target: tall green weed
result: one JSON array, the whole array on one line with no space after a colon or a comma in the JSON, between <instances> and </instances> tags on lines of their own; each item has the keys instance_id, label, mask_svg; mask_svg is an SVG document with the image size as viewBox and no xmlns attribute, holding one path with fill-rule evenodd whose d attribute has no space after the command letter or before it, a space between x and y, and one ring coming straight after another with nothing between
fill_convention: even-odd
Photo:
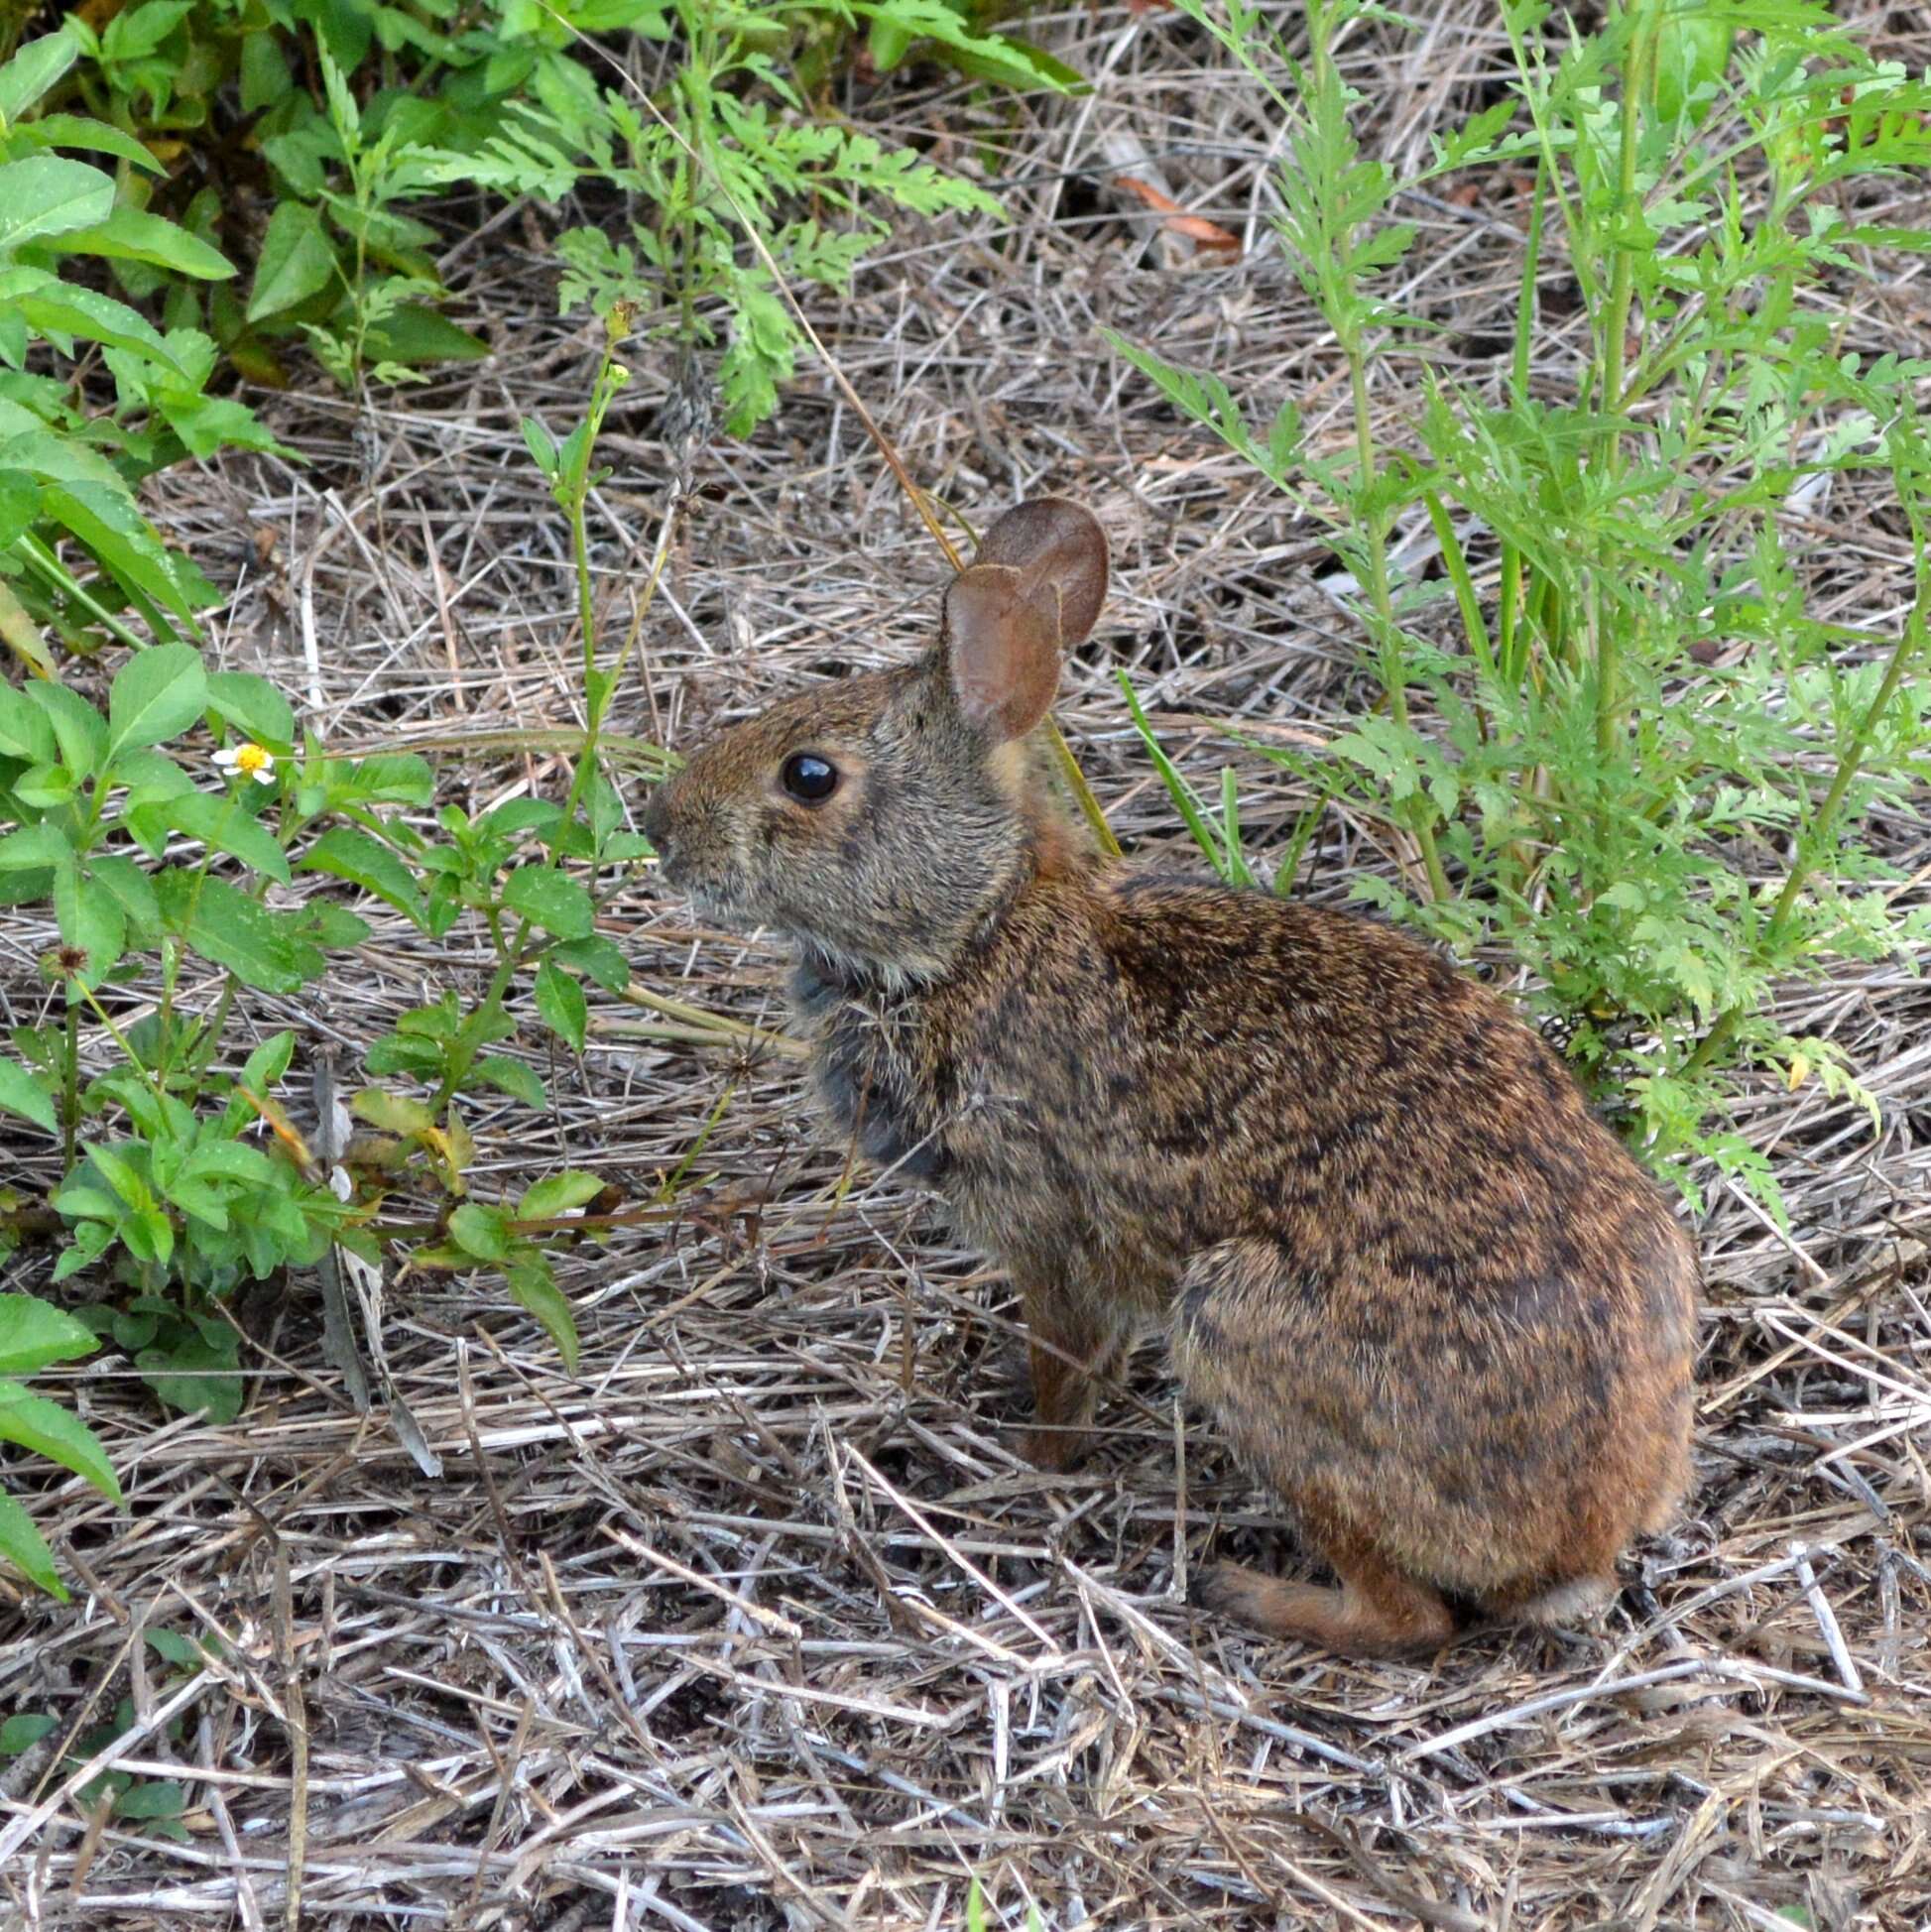
<instances>
[{"instance_id":1,"label":"tall green weed","mask_svg":"<svg viewBox=\"0 0 1931 1932\"><path fill-rule=\"evenodd\" d=\"M1413 182L1361 153L1336 45L1345 31L1393 18L1363 0L1310 0L1305 49L1282 45L1261 8L1177 0L1267 96L1285 123L1272 225L1294 274L1333 333L1354 400L1348 444L1314 444L1289 400L1265 423L1251 421L1224 380L1116 343L1176 407L1226 440L1312 520L1343 566L1381 702L1317 758L1255 748L1393 831L1412 859L1402 884L1365 876L1356 893L1461 949L1501 944L1528 971L1578 1069L1625 1112L1632 1141L1687 1189L1705 1157L1783 1211L1767 1162L1727 1121L1740 1069L1768 1064L1871 1105L1831 1041L1788 1036L1769 1011L1776 985L1850 961L1919 954L1931 917L1864 829L1876 803L1914 814L1931 742L1931 682L1912 673L1925 661L1931 458L1917 398L1931 367L1849 345L1835 288L1884 251L1931 248L1931 233L1862 222L1854 183L1931 163L1931 86L1870 57L1816 0L1630 0L1588 37L1552 20L1541 0L1503 0L1511 71L1508 95L1444 140ZM1497 390L1471 386L1429 356L1434 328L1382 293L1416 238L1400 211L1408 190L1455 173L1502 183L1530 170L1510 368ZM1916 601L1854 626L1817 616L1805 589L1805 501L1855 484L1860 503L1887 502L1914 558ZM1575 277L1589 331L1580 365L1539 360L1538 279L1560 266ZM1166 779L1205 852L1230 877L1252 876L1231 791L1216 814L1169 768ZM1430 581L1395 560L1429 525L1443 572ZM1375 393L1408 398L1391 431Z\"/></svg>"}]
</instances>

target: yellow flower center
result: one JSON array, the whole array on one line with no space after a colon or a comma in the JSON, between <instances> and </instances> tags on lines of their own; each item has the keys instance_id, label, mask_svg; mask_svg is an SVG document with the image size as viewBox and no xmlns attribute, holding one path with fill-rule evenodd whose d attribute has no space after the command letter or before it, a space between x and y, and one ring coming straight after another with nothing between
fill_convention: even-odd
<instances>
[{"instance_id":1,"label":"yellow flower center","mask_svg":"<svg viewBox=\"0 0 1931 1932\"><path fill-rule=\"evenodd\" d=\"M270 767L272 763L272 754L258 744L247 742L238 747L235 761L236 769L245 774L252 775Z\"/></svg>"}]
</instances>

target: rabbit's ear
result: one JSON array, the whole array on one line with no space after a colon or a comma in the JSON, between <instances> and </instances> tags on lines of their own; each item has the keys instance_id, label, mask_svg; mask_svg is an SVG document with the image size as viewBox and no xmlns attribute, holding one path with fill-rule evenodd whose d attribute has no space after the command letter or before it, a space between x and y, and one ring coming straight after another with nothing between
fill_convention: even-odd
<instances>
[{"instance_id":1,"label":"rabbit's ear","mask_svg":"<svg viewBox=\"0 0 1931 1932\"><path fill-rule=\"evenodd\" d=\"M1101 605L1106 602L1106 537L1093 513L1061 497L1036 497L1010 510L984 535L973 563L1006 563L1020 573L1020 595L1055 613L1061 646L1078 643L1099 620Z\"/></svg>"},{"instance_id":2,"label":"rabbit's ear","mask_svg":"<svg viewBox=\"0 0 1931 1932\"><path fill-rule=\"evenodd\" d=\"M1106 590L1107 554L1104 537L1091 514L1063 500L1039 499L1018 506L991 526L972 564L953 582L944 599L943 646L950 682L966 722L1006 740L1024 735L1043 716L1056 689L1063 648L1085 637L1097 618Z\"/></svg>"}]
</instances>

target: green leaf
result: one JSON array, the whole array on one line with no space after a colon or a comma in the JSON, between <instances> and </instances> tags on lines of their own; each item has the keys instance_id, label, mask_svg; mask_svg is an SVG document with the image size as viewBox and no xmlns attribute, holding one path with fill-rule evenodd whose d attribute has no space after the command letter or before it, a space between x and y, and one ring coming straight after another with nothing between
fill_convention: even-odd
<instances>
[{"instance_id":1,"label":"green leaf","mask_svg":"<svg viewBox=\"0 0 1931 1932\"><path fill-rule=\"evenodd\" d=\"M115 855L95 856L86 861L87 878L116 901L126 920L128 943L144 950L159 946L162 930L159 902L149 877L131 858Z\"/></svg>"},{"instance_id":2,"label":"green leaf","mask_svg":"<svg viewBox=\"0 0 1931 1932\"><path fill-rule=\"evenodd\" d=\"M31 765L51 763L56 755L56 742L53 727L45 711L38 708L4 679L0 679L0 756L19 759Z\"/></svg>"},{"instance_id":3,"label":"green leaf","mask_svg":"<svg viewBox=\"0 0 1931 1932\"><path fill-rule=\"evenodd\" d=\"M518 1265L509 1270L506 1277L511 1297L527 1312L536 1318L557 1349L568 1373L576 1374L579 1357L577 1330L569 1303L556 1284L547 1265L541 1258Z\"/></svg>"},{"instance_id":4,"label":"green leaf","mask_svg":"<svg viewBox=\"0 0 1931 1932\"><path fill-rule=\"evenodd\" d=\"M80 43L76 36L64 29L22 44L0 69L0 128L11 127L68 71L80 55Z\"/></svg>"},{"instance_id":5,"label":"green leaf","mask_svg":"<svg viewBox=\"0 0 1931 1932\"><path fill-rule=\"evenodd\" d=\"M539 1112L545 1111L547 1101L543 1082L535 1070L523 1062L502 1055L487 1055L474 1062L467 1083L488 1085L517 1099Z\"/></svg>"},{"instance_id":6,"label":"green leaf","mask_svg":"<svg viewBox=\"0 0 1931 1932\"><path fill-rule=\"evenodd\" d=\"M158 331L128 304L77 284L57 281L14 298L15 311L32 326L50 335L79 337L133 352L185 377L186 373Z\"/></svg>"},{"instance_id":7,"label":"green leaf","mask_svg":"<svg viewBox=\"0 0 1931 1932\"><path fill-rule=\"evenodd\" d=\"M77 976L88 988L96 985L117 962L125 949L126 919L117 899L69 862L55 869L54 901L58 925L64 945L85 953L85 966Z\"/></svg>"},{"instance_id":8,"label":"green leaf","mask_svg":"<svg viewBox=\"0 0 1931 1932\"><path fill-rule=\"evenodd\" d=\"M594 906L589 895L581 885L552 867L529 866L512 871L503 881L502 902L506 908L566 940L588 937L594 929Z\"/></svg>"},{"instance_id":9,"label":"green leaf","mask_svg":"<svg viewBox=\"0 0 1931 1932\"><path fill-rule=\"evenodd\" d=\"M0 1112L10 1113L41 1127L51 1134L59 1132L59 1123L51 1097L20 1063L10 1058L0 1058ZM0 1349L0 1368L5 1368L4 1351Z\"/></svg>"},{"instance_id":10,"label":"green leaf","mask_svg":"<svg viewBox=\"0 0 1931 1932\"><path fill-rule=\"evenodd\" d=\"M132 260L199 280L218 280L234 276L234 266L214 247L171 221L131 207L118 206L100 223L63 234L60 245L63 252L90 254L111 259Z\"/></svg>"},{"instance_id":11,"label":"green leaf","mask_svg":"<svg viewBox=\"0 0 1931 1932\"><path fill-rule=\"evenodd\" d=\"M433 797L434 775L426 760L417 754L372 754L357 761L347 772L338 797L343 802L396 803L425 807Z\"/></svg>"},{"instance_id":12,"label":"green leaf","mask_svg":"<svg viewBox=\"0 0 1931 1932\"><path fill-rule=\"evenodd\" d=\"M18 1383L0 1382L0 1439L10 1440L74 1472L115 1503L123 1502L121 1487L98 1439L84 1422L51 1399L32 1392Z\"/></svg>"},{"instance_id":13,"label":"green leaf","mask_svg":"<svg viewBox=\"0 0 1931 1932\"><path fill-rule=\"evenodd\" d=\"M219 1232L225 1232L230 1225L226 1202L216 1193L191 1177L178 1176L163 1190L168 1200L194 1219Z\"/></svg>"},{"instance_id":14,"label":"green leaf","mask_svg":"<svg viewBox=\"0 0 1931 1932\"><path fill-rule=\"evenodd\" d=\"M16 144L30 143L37 148L75 148L109 154L153 175L166 174L166 168L142 142L119 128L93 117L52 112L11 130Z\"/></svg>"},{"instance_id":15,"label":"green leaf","mask_svg":"<svg viewBox=\"0 0 1931 1932\"><path fill-rule=\"evenodd\" d=\"M508 1261L515 1246L502 1209L467 1201L455 1209L449 1217L448 1230L451 1237L465 1252L483 1262L500 1263Z\"/></svg>"},{"instance_id":16,"label":"green leaf","mask_svg":"<svg viewBox=\"0 0 1931 1932\"><path fill-rule=\"evenodd\" d=\"M35 1585L64 1604L70 1596L56 1574L50 1550L20 1503L0 1489L0 1557L15 1567ZM0 1727L0 1754L15 1754L27 1745L14 1742L24 1734L15 1728L39 1724L51 1729L57 1720L41 1720L21 1713ZM33 1736L46 1735L44 1729Z\"/></svg>"},{"instance_id":17,"label":"green leaf","mask_svg":"<svg viewBox=\"0 0 1931 1932\"><path fill-rule=\"evenodd\" d=\"M365 340L365 350L372 359L407 366L482 359L490 353L489 344L422 303L405 303L369 327Z\"/></svg>"},{"instance_id":18,"label":"green leaf","mask_svg":"<svg viewBox=\"0 0 1931 1932\"><path fill-rule=\"evenodd\" d=\"M517 1215L519 1219L542 1219L554 1217L585 1204L602 1191L605 1184L600 1176L583 1170L566 1170L539 1181L526 1191L518 1204Z\"/></svg>"},{"instance_id":19,"label":"green leaf","mask_svg":"<svg viewBox=\"0 0 1931 1932\"><path fill-rule=\"evenodd\" d=\"M336 257L316 208L295 200L282 200L271 216L259 252L253 289L244 319L251 323L285 312L326 290L337 275Z\"/></svg>"},{"instance_id":20,"label":"green leaf","mask_svg":"<svg viewBox=\"0 0 1931 1932\"><path fill-rule=\"evenodd\" d=\"M164 1661L181 1671L191 1673L207 1662L207 1653L199 1642L177 1631L149 1629L143 1632L147 1643Z\"/></svg>"},{"instance_id":21,"label":"green leaf","mask_svg":"<svg viewBox=\"0 0 1931 1932\"><path fill-rule=\"evenodd\" d=\"M60 1720L53 1715L34 1713L19 1713L0 1723L0 1757L10 1758L18 1756L42 1739L60 1728Z\"/></svg>"},{"instance_id":22,"label":"green leaf","mask_svg":"<svg viewBox=\"0 0 1931 1932\"><path fill-rule=\"evenodd\" d=\"M68 1314L37 1296L15 1293L0 1294L0 1375L27 1375L52 1363L89 1355L100 1345L93 1332Z\"/></svg>"},{"instance_id":23,"label":"green leaf","mask_svg":"<svg viewBox=\"0 0 1931 1932\"><path fill-rule=\"evenodd\" d=\"M139 652L117 673L110 688L108 762L123 748L152 746L181 733L197 720L207 704L206 678L199 654L188 645L164 645Z\"/></svg>"},{"instance_id":24,"label":"green leaf","mask_svg":"<svg viewBox=\"0 0 1931 1932\"><path fill-rule=\"evenodd\" d=\"M295 720L291 706L281 691L266 678L254 673L224 671L207 674L207 707L249 739L284 757L292 751L295 735Z\"/></svg>"},{"instance_id":25,"label":"green leaf","mask_svg":"<svg viewBox=\"0 0 1931 1932\"><path fill-rule=\"evenodd\" d=\"M113 1807L116 1819L159 1820L178 1818L184 1807L184 1793L181 1783L171 1779L139 1778L120 1794Z\"/></svg>"},{"instance_id":26,"label":"green leaf","mask_svg":"<svg viewBox=\"0 0 1931 1932\"><path fill-rule=\"evenodd\" d=\"M206 959L235 973L245 984L270 993L293 994L327 970L325 956L287 930L287 915L272 912L225 881L171 867L155 880L164 922Z\"/></svg>"},{"instance_id":27,"label":"green leaf","mask_svg":"<svg viewBox=\"0 0 1931 1932\"><path fill-rule=\"evenodd\" d=\"M179 794L150 808L171 827L238 859L253 870L282 884L291 883L291 869L286 855L273 835L247 810L240 794L212 794L196 790Z\"/></svg>"},{"instance_id":28,"label":"green leaf","mask_svg":"<svg viewBox=\"0 0 1931 1932\"><path fill-rule=\"evenodd\" d=\"M300 867L338 877L391 904L422 927L425 921L425 908L415 879L397 853L354 826L335 826L324 834L300 857Z\"/></svg>"},{"instance_id":29,"label":"green leaf","mask_svg":"<svg viewBox=\"0 0 1931 1932\"><path fill-rule=\"evenodd\" d=\"M72 849L65 837L51 823L40 823L0 837L0 872L33 869L70 863L73 857Z\"/></svg>"},{"instance_id":30,"label":"green leaf","mask_svg":"<svg viewBox=\"0 0 1931 1932\"><path fill-rule=\"evenodd\" d=\"M10 253L26 242L99 224L111 213L116 193L112 177L91 166L51 155L38 155L0 165L0 257Z\"/></svg>"},{"instance_id":31,"label":"green leaf","mask_svg":"<svg viewBox=\"0 0 1931 1932\"><path fill-rule=\"evenodd\" d=\"M240 1076L240 1082L258 1095L267 1094L285 1078L293 1057L296 1037L292 1029L284 1029L258 1044L248 1056Z\"/></svg>"},{"instance_id":32,"label":"green leaf","mask_svg":"<svg viewBox=\"0 0 1931 1932\"><path fill-rule=\"evenodd\" d=\"M220 1178L250 1185L274 1185L289 1172L259 1147L232 1141L212 1141L198 1147L186 1157L181 1172L196 1179Z\"/></svg>"},{"instance_id":33,"label":"green leaf","mask_svg":"<svg viewBox=\"0 0 1931 1932\"><path fill-rule=\"evenodd\" d=\"M527 446L539 470L547 478L555 475L558 460L556 446L552 438L539 420L527 417L521 420L521 430Z\"/></svg>"},{"instance_id":34,"label":"green leaf","mask_svg":"<svg viewBox=\"0 0 1931 1932\"><path fill-rule=\"evenodd\" d=\"M49 719L59 746L61 761L76 779L89 778L98 770L106 744L107 726L94 707L65 685L38 678L25 685L24 693Z\"/></svg>"},{"instance_id":35,"label":"green leaf","mask_svg":"<svg viewBox=\"0 0 1931 1932\"><path fill-rule=\"evenodd\" d=\"M549 960L543 960L536 975L535 994L538 1010L544 1022L578 1053L583 1052L587 1033L587 1001L579 983Z\"/></svg>"},{"instance_id":36,"label":"green leaf","mask_svg":"<svg viewBox=\"0 0 1931 1932\"><path fill-rule=\"evenodd\" d=\"M186 1414L204 1410L209 1421L223 1426L239 1416L243 1395L242 1380L238 1372L237 1339L231 1330L220 1329L214 1341L204 1332L192 1334L173 1345L141 1350L134 1359L149 1387L163 1403Z\"/></svg>"},{"instance_id":37,"label":"green leaf","mask_svg":"<svg viewBox=\"0 0 1931 1932\"><path fill-rule=\"evenodd\" d=\"M607 992L622 994L628 986L631 976L627 958L619 946L600 935L594 934L586 938L564 942L554 947L550 957L561 964L575 967Z\"/></svg>"}]
</instances>

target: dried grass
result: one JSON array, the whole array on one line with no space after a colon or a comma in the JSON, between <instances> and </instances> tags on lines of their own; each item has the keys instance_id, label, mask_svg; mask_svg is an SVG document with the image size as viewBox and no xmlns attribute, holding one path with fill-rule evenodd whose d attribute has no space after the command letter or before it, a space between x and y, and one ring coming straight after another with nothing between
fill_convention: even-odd
<instances>
[{"instance_id":1,"label":"dried grass","mask_svg":"<svg viewBox=\"0 0 1931 1932\"><path fill-rule=\"evenodd\" d=\"M576 1379L486 1280L391 1283L384 1336L393 1382L444 1465L433 1481L323 1365L311 1285L247 1309L250 1402L236 1427L165 1423L124 1365L64 1378L125 1476L129 1510L52 1482L34 1500L86 1588L70 1609L17 1598L0 1611L0 1710L52 1709L76 1731L127 1695L139 1717L104 1761L187 1787L185 1844L86 1815L46 1750L9 1766L0 1817L0 1911L26 1926L959 1927L977 1874L1001 1923L1137 1927L1913 1927L1931 1912L1928 1444L1931 1440L1931 990L1886 967L1788 994L1788 1025L1844 1041L1884 1110L1876 1136L1853 1109L1766 1083L1743 1108L1794 1205L1795 1241L1722 1189L1701 1233L1710 1275L1697 1499L1676 1534L1649 1544L1603 1635L1482 1635L1429 1666L1352 1664L1254 1639L1184 1608L1184 1577L1209 1542L1291 1565L1272 1513L1145 1353L1090 1469L1047 1480L1012 1452L1012 1299L909 1189L858 1176L804 1111L789 1058L700 1047L606 1000L582 1065L549 1059L550 1117L479 1105L480 1195L569 1161L647 1196L735 1082L681 1220L629 1230L563 1264L585 1348ZM1181 850L1107 670L1129 664L1179 760L1207 775L1229 754L1215 727L1325 735L1361 702L1355 643L1312 580L1317 547L1234 462L1154 404L1095 334L1105 322L1270 397L1293 389L1316 424L1341 406L1335 359L1259 226L1273 133L1199 37L1171 16L1101 9L1040 30L1101 86L1090 99L980 106L901 88L866 111L1007 154L1010 229L910 229L851 302L817 317L920 479L975 517L1042 485L1091 502L1115 537L1119 590L1059 713L1129 845ZM521 451L519 415L573 422L595 352L586 332L549 320L548 266L510 223L453 254L499 350L491 362L357 409L321 393L270 406L309 468L241 462L170 479L157 507L206 570L234 584L213 652L304 694L332 746L432 748L445 796L482 804L558 783L544 734L575 723L571 593L564 529ZM703 451L617 729L675 743L828 667L897 659L929 624L938 559L827 382L807 374L762 437ZM355 1055L407 1004L486 972L471 934L432 944L394 919L308 1003L250 998L249 1024ZM1521 208L1424 204L1410 283L1474 382L1493 372ZM1447 0L1419 42L1357 44L1354 70L1397 158L1474 100L1497 61L1486 8ZM766 946L691 928L642 880L606 920L647 987L776 1026L778 959ZM661 526L671 466L651 432L671 360L651 349L605 445L618 473L598 500L604 625L621 638ZM1875 624L1908 600L1908 556L1845 484L1817 530L1821 593ZM1918 261L1845 290L1847 339L1926 354L1931 322ZM1251 244L1239 264L1177 259L1113 176L1145 173ZM1375 827L1329 821L1309 890L1335 899L1356 869L1395 864ZM0 1006L31 1022L44 929L17 911L0 923ZM1250 828L1265 849L1306 803L1279 772L1249 762ZM1931 57L1922 14L1871 8L1869 27L1916 70ZM170 1674L139 1636L163 1629L220 1641L199 1674ZM1900 816L1883 830L1926 888L1923 821ZM7 1285L35 1286L48 1257L15 1259ZM1538 367L1576 352L1552 325Z\"/></svg>"}]
</instances>

